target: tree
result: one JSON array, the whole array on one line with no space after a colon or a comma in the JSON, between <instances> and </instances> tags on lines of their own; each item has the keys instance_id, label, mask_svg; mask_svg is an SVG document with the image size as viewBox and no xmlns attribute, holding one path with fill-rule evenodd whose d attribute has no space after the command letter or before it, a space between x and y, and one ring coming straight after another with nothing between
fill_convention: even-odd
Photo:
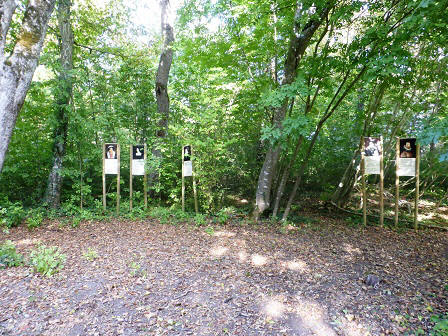
<instances>
[{"instance_id":1,"label":"tree","mask_svg":"<svg viewBox=\"0 0 448 336\"><path fill-rule=\"evenodd\" d=\"M63 158L66 150L68 119L68 115L72 94L72 87L71 72L73 69L73 32L70 19L70 14L71 0L59 0L58 5L58 22L60 34L60 65L61 67L56 95L56 125L53 137L54 142L53 149L53 164L48 179L47 188L45 196L45 202L51 206L57 208L60 204L62 177Z\"/></svg>"},{"instance_id":2,"label":"tree","mask_svg":"<svg viewBox=\"0 0 448 336\"><path fill-rule=\"evenodd\" d=\"M174 41L173 22L173 16L171 12L170 0L160 0L161 12L161 28L163 45L156 77L155 91L159 116L158 127L156 136L161 142L167 136L168 124L170 112L170 106L168 92L168 80L173 58L173 52L172 45ZM160 162L162 158L161 143L156 143L152 151L154 162ZM153 187L155 181L156 181L159 169L154 169L150 176L150 187Z\"/></svg>"},{"instance_id":3,"label":"tree","mask_svg":"<svg viewBox=\"0 0 448 336\"><path fill-rule=\"evenodd\" d=\"M2 170L5 157L18 114L23 104L35 70L37 66L38 60L42 47L46 33L47 25L55 4L55 0L30 0L27 5L25 13L22 21L20 34L16 40L9 55L6 54L9 48L7 35L11 24L13 15L18 5L15 0L5 0L0 2L0 65L1 69L0 74L0 171Z\"/></svg>"}]
</instances>

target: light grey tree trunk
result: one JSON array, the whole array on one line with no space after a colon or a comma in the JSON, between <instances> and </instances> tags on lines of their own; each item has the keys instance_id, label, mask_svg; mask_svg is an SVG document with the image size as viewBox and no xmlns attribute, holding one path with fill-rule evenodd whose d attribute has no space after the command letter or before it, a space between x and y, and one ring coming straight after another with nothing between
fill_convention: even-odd
<instances>
[{"instance_id":1,"label":"light grey tree trunk","mask_svg":"<svg viewBox=\"0 0 448 336\"><path fill-rule=\"evenodd\" d=\"M162 159L161 145L167 135L168 125L170 112L169 107L168 80L173 57L173 52L172 45L174 41L173 16L169 0L160 0L161 14L161 28L163 43L163 47L160 58L156 79L155 89L157 105L159 116L158 128L156 136L158 140L152 150L153 161L160 163ZM149 176L149 181L148 181L150 190L153 188L158 178L159 169L159 165L153 168Z\"/></svg>"},{"instance_id":2,"label":"light grey tree trunk","mask_svg":"<svg viewBox=\"0 0 448 336\"><path fill-rule=\"evenodd\" d=\"M293 32L290 38L289 46L284 66L284 71L285 75L280 86L288 85L294 82L302 57L310 43L311 38L327 16L330 10L330 6L319 10L319 15L311 17L307 23L302 27L300 24L300 20L304 12L301 3L297 3ZM259 174L255 199L255 207L253 213L254 220L258 221L260 216L270 205L270 198L273 179L276 173L276 169L280 153L280 145L268 148L262 168ZM287 109L289 105L289 100L287 97L283 102L282 106L274 110L274 114L273 123L274 127L280 128L285 117Z\"/></svg>"},{"instance_id":3,"label":"light grey tree trunk","mask_svg":"<svg viewBox=\"0 0 448 336\"><path fill-rule=\"evenodd\" d=\"M60 59L61 67L58 84L59 85L56 96L56 127L54 131L53 162L51 170L48 179L46 192L44 201L50 206L56 208L60 206L62 179L63 158L65 154L66 146L68 122L68 118L72 93L72 87L71 72L73 68L73 33L70 16L71 0L58 0L58 22L60 33Z\"/></svg>"},{"instance_id":4,"label":"light grey tree trunk","mask_svg":"<svg viewBox=\"0 0 448 336\"><path fill-rule=\"evenodd\" d=\"M8 147L16 121L19 112L23 104L33 76L43 44L49 19L54 7L55 0L29 0L22 22L21 30L10 55L5 55L5 46L12 17L17 6L17 2L13 0L4 0L0 2L0 114L0 171L2 170Z\"/></svg>"}]
</instances>

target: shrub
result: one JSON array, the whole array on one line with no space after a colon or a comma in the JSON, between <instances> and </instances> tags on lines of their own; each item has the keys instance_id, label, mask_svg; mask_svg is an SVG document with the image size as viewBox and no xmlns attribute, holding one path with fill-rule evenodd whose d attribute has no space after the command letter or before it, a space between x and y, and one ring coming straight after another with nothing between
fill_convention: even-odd
<instances>
[{"instance_id":1,"label":"shrub","mask_svg":"<svg viewBox=\"0 0 448 336\"><path fill-rule=\"evenodd\" d=\"M13 203L6 200L4 203L3 201L1 206L0 204L0 226L5 226L9 228L16 226L22 223L26 215L26 213L22 206L19 202Z\"/></svg>"},{"instance_id":2,"label":"shrub","mask_svg":"<svg viewBox=\"0 0 448 336\"><path fill-rule=\"evenodd\" d=\"M444 315L436 316L432 316L431 320L436 323L435 324L431 333L431 334L437 336L444 336L448 335L448 312Z\"/></svg>"},{"instance_id":3,"label":"shrub","mask_svg":"<svg viewBox=\"0 0 448 336\"><path fill-rule=\"evenodd\" d=\"M65 255L60 253L58 248L54 246L48 247L44 245L40 245L37 249L31 252L30 257L29 263L33 270L42 274L49 277L61 270L66 259Z\"/></svg>"},{"instance_id":4,"label":"shrub","mask_svg":"<svg viewBox=\"0 0 448 336\"><path fill-rule=\"evenodd\" d=\"M42 223L44 219L44 210L41 208L37 208L29 211L26 220L26 222L28 229L31 229L39 227Z\"/></svg>"},{"instance_id":5,"label":"shrub","mask_svg":"<svg viewBox=\"0 0 448 336\"><path fill-rule=\"evenodd\" d=\"M198 214L195 215L194 220L196 224L196 226L202 226L206 224L206 216L203 214L198 213Z\"/></svg>"},{"instance_id":6,"label":"shrub","mask_svg":"<svg viewBox=\"0 0 448 336\"><path fill-rule=\"evenodd\" d=\"M22 264L23 260L23 256L17 253L16 250L15 246L9 239L2 244L0 246L0 269L3 268L10 267L19 266Z\"/></svg>"}]
</instances>

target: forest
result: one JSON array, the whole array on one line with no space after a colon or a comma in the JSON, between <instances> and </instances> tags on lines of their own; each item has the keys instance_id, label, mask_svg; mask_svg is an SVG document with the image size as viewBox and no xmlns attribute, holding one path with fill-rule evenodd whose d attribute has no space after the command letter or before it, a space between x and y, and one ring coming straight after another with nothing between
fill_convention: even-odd
<instances>
[{"instance_id":1,"label":"forest","mask_svg":"<svg viewBox=\"0 0 448 336\"><path fill-rule=\"evenodd\" d=\"M173 293L167 307L127 311L130 317L143 312L157 321L146 327L132 322L132 334L265 335L448 335L448 109L448 0L149 0L0 0L0 244L0 306L9 306L0 317L0 334L13 335L121 333L115 321L105 320L101 328L68 322L49 322L38 301L46 296L54 298L46 278L35 276L26 285L15 278L37 273L50 276L58 272L68 289L87 285L87 292L118 290L97 272L88 279L75 269L99 263L131 277L143 293L154 272L160 291ZM309 281L302 294L313 311L320 311L319 318L307 321L309 313L293 313L289 295L268 298L259 287L250 294L265 313L239 313L244 322L227 321L219 331L215 326L232 313L230 304L237 305L247 283L258 278L270 292L275 291L267 270L260 271L257 256L266 254L271 268L278 246L284 255L309 255L308 271L294 269L294 286ZM252 264L239 271L247 275L232 282L234 294L223 309L212 273L207 273L208 302L217 312L186 310L193 327L177 315L175 301L182 307L199 288L191 277L182 294L172 290L180 269L205 258L196 268L211 269L231 255L246 260L232 248L243 241L252 247ZM187 245L193 252L197 243L199 256L173 260L174 268L169 270L142 259L149 249L164 261L164 245L182 254ZM321 301L328 291L322 283L341 289L347 297L354 295L349 270L365 290L350 309L342 298ZM17 308L2 298L17 298L21 285L27 291L22 298L38 298L31 310L36 318L13 317ZM144 177L132 173L132 145L140 145L138 154L145 149ZM118 173L104 173L109 149L119 152ZM380 159L377 172L369 171L369 139ZM398 161L412 160L412 174L399 173ZM52 255L47 270L39 270L39 256ZM279 292L288 293L289 280L281 281ZM320 251L315 262L306 242ZM65 306L52 317L80 308ZM113 259L117 252L127 256L123 264ZM348 253L355 266L350 268L341 254ZM412 158L400 153L412 143ZM191 154L192 174L183 173ZM14 276L1 269L19 265ZM136 300L132 291L115 295ZM161 298L148 293L149 306ZM304 266L300 260L281 272ZM108 304L95 301L96 308L107 310ZM194 319L202 312L209 324ZM397 303L383 303L395 294ZM50 292L36 294L40 285ZM295 238L304 249L295 251ZM148 229L143 221L158 222ZM31 246L39 248L23 258ZM120 285L130 280L122 275ZM82 304L83 297L70 298ZM332 281L335 273L345 275ZM255 233L244 238L248 229ZM79 257L68 254L75 249Z\"/></svg>"}]
</instances>

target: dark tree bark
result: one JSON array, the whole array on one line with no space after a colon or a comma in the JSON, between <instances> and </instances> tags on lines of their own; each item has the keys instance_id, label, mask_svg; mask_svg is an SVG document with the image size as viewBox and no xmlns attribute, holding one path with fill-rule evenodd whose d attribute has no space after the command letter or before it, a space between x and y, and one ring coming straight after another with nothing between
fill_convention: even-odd
<instances>
[{"instance_id":1,"label":"dark tree bark","mask_svg":"<svg viewBox=\"0 0 448 336\"><path fill-rule=\"evenodd\" d=\"M302 57L310 43L311 39L318 28L327 17L331 7L330 6L319 9L317 18L313 16L303 27L300 24L300 19L304 11L301 4L297 5L293 32L290 38L289 46L284 66L284 77L280 86L288 85L294 82ZM259 174L255 199L256 201L253 217L257 221L259 217L270 205L270 198L273 179L276 173L276 169L280 153L280 145L268 148L262 168ZM273 126L280 128L286 114L290 99L286 98L280 108L274 109Z\"/></svg>"},{"instance_id":2,"label":"dark tree bark","mask_svg":"<svg viewBox=\"0 0 448 336\"><path fill-rule=\"evenodd\" d=\"M70 17L71 0L59 0L57 13L58 15L58 22L60 33L60 58L61 68L59 76L58 86L56 101L56 127L54 131L53 162L49 176L44 201L50 206L56 208L60 205L62 178L63 158L65 154L66 146L68 122L68 117L72 92L72 87L71 72L73 68L73 32Z\"/></svg>"},{"instance_id":3,"label":"dark tree bark","mask_svg":"<svg viewBox=\"0 0 448 336\"><path fill-rule=\"evenodd\" d=\"M163 48L161 54L157 73L155 90L159 117L158 128L156 136L159 141L157 142L152 150L153 160L156 162L160 162L162 158L161 146L164 139L166 139L170 112L169 110L168 81L169 75L173 57L173 52L172 45L174 41L173 20L173 16L171 12L170 4L170 0L160 0L161 14L161 28L163 43ZM152 189L158 177L159 168L155 167L149 175L149 188Z\"/></svg>"},{"instance_id":4,"label":"dark tree bark","mask_svg":"<svg viewBox=\"0 0 448 336\"><path fill-rule=\"evenodd\" d=\"M23 104L35 70L45 37L48 21L54 8L55 0L30 0L27 5L19 36L10 55L5 55L5 46L12 17L17 6L16 0L4 0L0 2L0 171L2 170L8 147L16 121L19 112Z\"/></svg>"}]
</instances>

